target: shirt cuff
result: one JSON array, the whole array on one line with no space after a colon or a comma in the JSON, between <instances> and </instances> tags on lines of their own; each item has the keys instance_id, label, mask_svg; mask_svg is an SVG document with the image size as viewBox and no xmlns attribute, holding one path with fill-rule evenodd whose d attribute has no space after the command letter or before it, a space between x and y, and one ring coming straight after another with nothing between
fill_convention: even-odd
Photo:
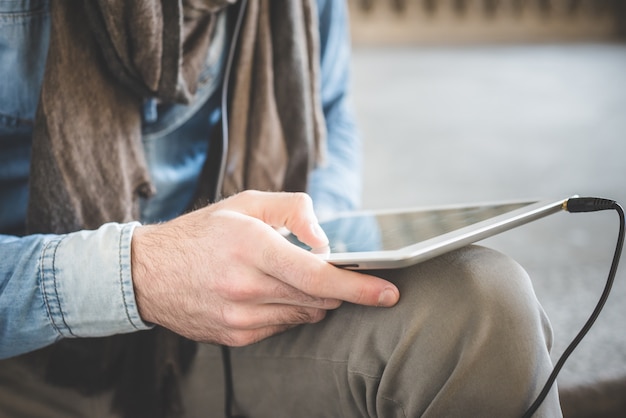
<instances>
[{"instance_id":1,"label":"shirt cuff","mask_svg":"<svg viewBox=\"0 0 626 418\"><path fill-rule=\"evenodd\" d=\"M108 223L94 231L82 231L60 236L48 242L44 248L40 264L40 283L45 305L53 326L63 337L99 337L122 333L126 333L152 328L141 320L137 308L131 274L131 241L134 228L140 223L135 222L126 224Z\"/></svg>"}]
</instances>

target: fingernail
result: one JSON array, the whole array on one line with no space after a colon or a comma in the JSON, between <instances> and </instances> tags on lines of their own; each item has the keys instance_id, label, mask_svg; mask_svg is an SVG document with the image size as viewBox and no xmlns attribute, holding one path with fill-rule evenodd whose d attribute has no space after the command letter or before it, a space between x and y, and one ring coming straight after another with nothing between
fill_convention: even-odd
<instances>
[{"instance_id":1,"label":"fingernail","mask_svg":"<svg viewBox=\"0 0 626 418\"><path fill-rule=\"evenodd\" d=\"M378 306L381 307L388 307L392 306L396 303L398 298L397 294L393 289L388 287L383 290L379 296L378 302Z\"/></svg>"}]
</instances>

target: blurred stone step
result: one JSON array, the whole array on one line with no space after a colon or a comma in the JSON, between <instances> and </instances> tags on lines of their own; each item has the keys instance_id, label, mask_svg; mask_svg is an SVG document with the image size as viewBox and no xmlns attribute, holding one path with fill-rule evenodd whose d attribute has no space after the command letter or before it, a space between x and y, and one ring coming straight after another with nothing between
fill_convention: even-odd
<instances>
[{"instance_id":1,"label":"blurred stone step","mask_svg":"<svg viewBox=\"0 0 626 418\"><path fill-rule=\"evenodd\" d=\"M608 41L617 38L623 33L625 2L619 0L438 0L349 0L353 41L358 44L449 44L518 42Z\"/></svg>"}]
</instances>

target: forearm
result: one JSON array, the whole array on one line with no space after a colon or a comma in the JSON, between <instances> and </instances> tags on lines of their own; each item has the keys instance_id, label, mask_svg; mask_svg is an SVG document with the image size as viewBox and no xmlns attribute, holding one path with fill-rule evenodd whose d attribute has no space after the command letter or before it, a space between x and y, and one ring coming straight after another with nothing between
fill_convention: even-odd
<instances>
[{"instance_id":1,"label":"forearm","mask_svg":"<svg viewBox=\"0 0 626 418\"><path fill-rule=\"evenodd\" d=\"M22 238L0 236L0 252L3 258L0 264L0 358L10 357L46 346L62 338L105 336L148 328L139 316L136 306L130 271L130 242L134 224L108 224L95 231L83 231L66 235L35 235Z\"/></svg>"}]
</instances>

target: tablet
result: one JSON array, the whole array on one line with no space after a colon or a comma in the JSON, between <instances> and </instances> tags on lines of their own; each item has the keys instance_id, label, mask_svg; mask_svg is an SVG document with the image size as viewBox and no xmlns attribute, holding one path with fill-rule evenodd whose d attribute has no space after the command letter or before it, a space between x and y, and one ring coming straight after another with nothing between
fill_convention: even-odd
<instances>
[{"instance_id":1,"label":"tablet","mask_svg":"<svg viewBox=\"0 0 626 418\"><path fill-rule=\"evenodd\" d=\"M532 221L563 210L568 197L564 199L482 203L455 205L441 207L352 212L339 215L320 224L329 238L329 248L312 250L329 262L340 267L354 270L399 268L415 264ZM298 245L309 249L291 234L288 239Z\"/></svg>"}]
</instances>

